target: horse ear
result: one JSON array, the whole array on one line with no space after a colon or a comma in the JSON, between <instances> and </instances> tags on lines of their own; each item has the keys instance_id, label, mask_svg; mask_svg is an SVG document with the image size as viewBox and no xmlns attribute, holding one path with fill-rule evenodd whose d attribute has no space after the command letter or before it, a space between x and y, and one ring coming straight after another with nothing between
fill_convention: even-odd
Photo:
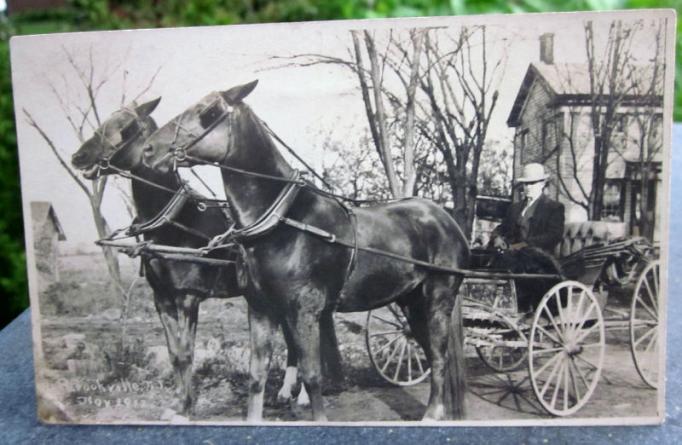
<instances>
[{"instance_id":1,"label":"horse ear","mask_svg":"<svg viewBox=\"0 0 682 445\"><path fill-rule=\"evenodd\" d=\"M162 97L157 98L140 105L135 108L136 113L141 117L147 117L152 113L159 103Z\"/></svg>"},{"instance_id":2,"label":"horse ear","mask_svg":"<svg viewBox=\"0 0 682 445\"><path fill-rule=\"evenodd\" d=\"M226 101L231 105L235 105L239 103L247 96L253 91L258 83L258 79L253 81L242 85L237 86L225 91L221 92L221 94Z\"/></svg>"}]
</instances>

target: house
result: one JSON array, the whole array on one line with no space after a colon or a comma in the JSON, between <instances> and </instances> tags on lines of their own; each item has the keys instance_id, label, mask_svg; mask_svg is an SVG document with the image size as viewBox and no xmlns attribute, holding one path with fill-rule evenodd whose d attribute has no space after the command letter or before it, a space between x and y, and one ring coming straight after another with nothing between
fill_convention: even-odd
<instances>
[{"instance_id":1,"label":"house","mask_svg":"<svg viewBox=\"0 0 682 445\"><path fill-rule=\"evenodd\" d=\"M42 201L32 201L30 204L34 246L34 254L39 277L39 290L43 292L49 285L59 281L58 246L58 242L66 240L64 232L58 219L51 203Z\"/></svg>"},{"instance_id":2,"label":"house","mask_svg":"<svg viewBox=\"0 0 682 445\"><path fill-rule=\"evenodd\" d=\"M546 194L564 204L567 222L577 222L592 219L623 222L629 235L642 235L657 241L660 207L662 144L662 75L657 75L653 67L633 67L627 77L633 86L619 96L612 125L613 131L610 139L602 214L588 218L593 167L595 140L592 119L602 119L605 100L612 96L591 94L588 64L558 64L554 62L553 48L554 34L543 34L540 38L540 62L529 65L507 120L507 125L515 129L514 144L513 178L519 177L523 164L540 161L551 175ZM651 90L653 78L658 83L653 86L656 94L643 93Z\"/></svg>"}]
</instances>

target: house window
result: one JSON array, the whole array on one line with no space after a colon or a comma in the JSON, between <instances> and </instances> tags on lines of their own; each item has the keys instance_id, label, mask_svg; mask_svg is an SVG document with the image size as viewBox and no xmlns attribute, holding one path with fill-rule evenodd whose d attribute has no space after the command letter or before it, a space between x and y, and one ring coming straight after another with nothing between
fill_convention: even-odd
<instances>
[{"instance_id":1,"label":"house window","mask_svg":"<svg viewBox=\"0 0 682 445\"><path fill-rule=\"evenodd\" d=\"M541 143L542 141L542 152L543 156L551 150L550 143L551 143L549 134L551 122L545 119L542 124Z\"/></svg>"},{"instance_id":2,"label":"house window","mask_svg":"<svg viewBox=\"0 0 682 445\"><path fill-rule=\"evenodd\" d=\"M520 159L521 165L525 164L526 162L525 158L526 154L526 150L528 149L529 131L528 129L524 129L519 133L518 138L518 147L520 155Z\"/></svg>"},{"instance_id":3,"label":"house window","mask_svg":"<svg viewBox=\"0 0 682 445\"><path fill-rule=\"evenodd\" d=\"M618 222L623 221L624 200L623 187L623 181L619 179L608 179L604 187L603 202L601 220L606 221L613 221Z\"/></svg>"}]
</instances>

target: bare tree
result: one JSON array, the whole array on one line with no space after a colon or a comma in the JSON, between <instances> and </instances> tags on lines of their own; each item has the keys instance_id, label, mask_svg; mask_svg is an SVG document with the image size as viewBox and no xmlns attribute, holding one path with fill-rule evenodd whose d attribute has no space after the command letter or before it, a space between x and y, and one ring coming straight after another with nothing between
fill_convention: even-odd
<instances>
[{"instance_id":1,"label":"bare tree","mask_svg":"<svg viewBox=\"0 0 682 445\"><path fill-rule=\"evenodd\" d=\"M387 199L391 197L390 190L387 186L386 176L381 174L382 168L380 160L369 150L359 148L371 144L369 134L364 135L356 143L342 143L330 136L326 138L322 145L325 152L323 170L323 176L326 182L332 184L350 198L357 201L373 199Z\"/></svg>"},{"instance_id":2,"label":"bare tree","mask_svg":"<svg viewBox=\"0 0 682 445\"><path fill-rule=\"evenodd\" d=\"M339 65L352 71L357 78L373 146L386 176L389 189L393 197L413 196L416 192L418 173L415 163L417 124L416 110L418 105L417 94L425 36L432 28L409 29L406 38L391 30L385 32L373 31L351 31L352 44L349 48L347 58L337 57L321 54L300 54L286 58L294 61L283 65L302 67L323 64Z\"/></svg>"},{"instance_id":3,"label":"bare tree","mask_svg":"<svg viewBox=\"0 0 682 445\"><path fill-rule=\"evenodd\" d=\"M651 160L660 150L660 145L654 149L651 136L661 124L660 117L662 101L662 76L664 72L661 51L662 25L655 32L655 54L646 64L636 59L632 44L643 34L644 22L640 20L628 23L617 21L612 22L605 37L601 40L596 36L592 22L585 22L586 86L580 85L582 73L567 69L560 77L566 94L583 95L585 99L572 101L572 110L551 121L551 133L555 144L548 156L554 156L559 192L570 201L584 209L589 220L601 220L604 215L604 195L607 182L607 171L614 162L624 162L633 143L638 148L640 167L644 169L652 168ZM642 200L647 199L648 190L642 189ZM647 177L652 173L641 170L641 177ZM648 228L641 227L642 233L647 233Z\"/></svg>"},{"instance_id":4,"label":"bare tree","mask_svg":"<svg viewBox=\"0 0 682 445\"><path fill-rule=\"evenodd\" d=\"M651 191L650 183L656 180L657 175L655 158L662 153L663 131L662 111L663 77L665 72L664 43L665 20L653 24L654 30L654 48L649 67L643 75L639 82L635 82L633 86L634 93L641 99L629 117L634 122L631 141L637 147L639 155L637 165L640 189L638 207L639 212L638 228L640 234L653 239L654 217L651 213L650 200L657 198L650 196Z\"/></svg>"},{"instance_id":5,"label":"bare tree","mask_svg":"<svg viewBox=\"0 0 682 445\"><path fill-rule=\"evenodd\" d=\"M411 46L407 47L390 32L388 40L381 54L377 50L377 35L368 31L352 31L354 65L350 65L358 77L368 123L376 151L379 155L386 174L393 197L414 196L417 173L414 163L415 155L415 133L416 93L418 84L421 55L427 29L411 29L409 33ZM386 70L391 70L394 79L403 87L404 94L394 93L390 85L386 85ZM398 122L402 132L402 140L395 144L390 132L390 118ZM396 145L400 154L403 170L402 181L398 174L392 148ZM390 103L396 113L391 117L386 111L386 102ZM369 60L369 69L365 67L365 59Z\"/></svg>"},{"instance_id":6,"label":"bare tree","mask_svg":"<svg viewBox=\"0 0 682 445\"><path fill-rule=\"evenodd\" d=\"M588 170L587 160L592 159L588 149L593 140L592 136L585 133L582 127L584 116L581 112L569 112L562 120L554 119L550 127L557 142L552 152L556 153L555 160L555 169L560 193L570 201L582 208L588 216L592 213L592 208L590 203L591 195L588 181L583 173Z\"/></svg>"},{"instance_id":7,"label":"bare tree","mask_svg":"<svg viewBox=\"0 0 682 445\"><path fill-rule=\"evenodd\" d=\"M455 207L455 216L467 231L471 229L474 213L481 154L484 148L491 116L497 102L499 84L504 72L504 58L491 62L487 53L489 46L485 27L464 27L453 35L450 28L426 28L409 30L405 35L390 30L385 32L351 31L352 43L347 58L318 54L301 54L291 57L295 61L285 66L307 66L321 64L336 64L350 69L357 77L373 145L386 175L391 194L395 197L413 196L419 192L425 196L443 197L443 192L436 182L445 181L449 184ZM437 160L446 164L444 171L434 164ZM441 154L437 159L433 154L434 150Z\"/></svg>"},{"instance_id":8,"label":"bare tree","mask_svg":"<svg viewBox=\"0 0 682 445\"><path fill-rule=\"evenodd\" d=\"M430 34L426 36L425 55L427 67L420 83L420 88L428 99L428 104L424 106L425 124L420 127L421 133L432 141L434 146L441 152L447 168L454 206L454 215L463 227L466 234L470 232L473 223L481 156L484 149L491 117L496 106L499 95L498 89L504 73L505 61L503 57L491 62L488 56L488 44L485 26L462 27L457 35L448 37L444 46L439 39L443 34Z\"/></svg>"},{"instance_id":9,"label":"bare tree","mask_svg":"<svg viewBox=\"0 0 682 445\"><path fill-rule=\"evenodd\" d=\"M632 95L634 86L633 77L633 62L632 45L638 32L642 27L642 21L627 23L617 20L610 25L606 42L602 50L599 50L592 21L585 22L585 43L589 83L589 103L594 144L593 166L590 193L590 202L591 206L590 219L600 220L604 202L603 197L610 151L614 131L617 121L617 111L628 97Z\"/></svg>"},{"instance_id":10,"label":"bare tree","mask_svg":"<svg viewBox=\"0 0 682 445\"><path fill-rule=\"evenodd\" d=\"M48 80L48 84L63 113L63 117L74 133L78 141L82 143L87 139L86 135L102 125L102 110L98 101L104 87L112 83L115 75L121 68L121 62L111 67L105 66L98 70L95 64L92 48L88 52L87 62L83 64L77 61L74 54L63 48L70 71L62 76L65 87L61 89L52 81ZM53 140L27 109L22 110L29 125L37 131L63 168L87 197L98 236L104 238L111 234L111 229L101 209L104 194L109 181L106 175L87 182L74 171L67 161L68 157L63 150L57 147ZM101 246L110 276L114 285L118 288L125 303L127 299L127 292L122 285L121 274L116 252L111 247ZM67 88L67 75L75 75L78 80L78 85L82 100L74 100L74 96ZM159 70L132 100L137 100L150 89ZM125 101L125 84L127 77L127 71L123 70L123 91L121 95L121 104ZM130 198L124 190L119 189L127 206Z\"/></svg>"}]
</instances>

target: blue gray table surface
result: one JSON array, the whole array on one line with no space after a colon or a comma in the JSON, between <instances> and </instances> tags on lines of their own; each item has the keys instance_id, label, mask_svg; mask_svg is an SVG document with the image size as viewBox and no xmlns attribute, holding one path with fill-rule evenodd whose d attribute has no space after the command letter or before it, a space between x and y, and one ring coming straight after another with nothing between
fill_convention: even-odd
<instances>
[{"instance_id":1,"label":"blue gray table surface","mask_svg":"<svg viewBox=\"0 0 682 445\"><path fill-rule=\"evenodd\" d=\"M224 443L266 444L279 443L384 443L501 443L505 444L560 443L678 443L682 441L682 370L677 366L682 352L682 306L678 302L682 297L682 224L677 224L682 218L682 200L675 198L682 195L682 124L673 128L673 154L670 239L669 290L667 342L668 346L666 420L663 426L631 427L385 427L245 427L149 426L56 426L39 424L36 417L30 321L30 313L26 311L0 332L0 443L63 444L119 444L134 443L138 445L161 443L168 444L182 443L216 445Z\"/></svg>"}]
</instances>

